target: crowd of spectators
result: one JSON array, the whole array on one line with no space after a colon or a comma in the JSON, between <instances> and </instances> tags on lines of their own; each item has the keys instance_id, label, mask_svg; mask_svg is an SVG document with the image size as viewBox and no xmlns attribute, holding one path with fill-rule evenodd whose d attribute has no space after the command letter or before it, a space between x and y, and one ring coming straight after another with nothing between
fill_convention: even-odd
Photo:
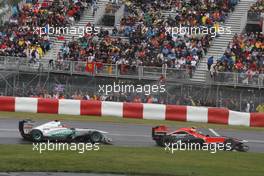
<instances>
[{"instance_id":1,"label":"crowd of spectators","mask_svg":"<svg viewBox=\"0 0 264 176\"><path fill-rule=\"evenodd\" d=\"M248 33L244 34L239 34L241 35L236 34L233 39L229 44L223 56L219 59L218 59L216 63L212 64L211 69L212 75L216 75L220 72L225 72L246 73L243 75L247 75L246 80L251 80L257 75L263 75L264 73L264 35L260 33ZM209 59L208 62L209 64Z\"/></svg>"},{"instance_id":2,"label":"crowd of spectators","mask_svg":"<svg viewBox=\"0 0 264 176\"><path fill-rule=\"evenodd\" d=\"M153 93L149 95L142 94L138 93L127 93L121 92L115 93L111 93L107 95L103 93L85 90L77 89L75 90L68 94L63 85L55 85L53 90L49 91L38 84L36 87L29 87L26 91L22 91L19 89L16 90L16 96L33 97L43 98L58 99L63 99L86 100L108 101L121 102L125 102L144 103L167 104L197 106L208 106L212 107L217 105L211 100L200 99L185 95L183 96L173 95L175 94L169 95L166 93Z\"/></svg>"},{"instance_id":3,"label":"crowd of spectators","mask_svg":"<svg viewBox=\"0 0 264 176\"><path fill-rule=\"evenodd\" d=\"M201 98L184 95L179 96L171 94L172 95L151 95L133 94L117 93L108 95L108 96L97 93L90 91L84 91L78 90L70 94L63 91L48 91L40 87L38 88L34 88L30 87L27 91L22 94L22 92L16 94L16 96L41 98L58 99L86 100L101 101L125 102L136 103L150 103L155 104L176 105L195 106L216 107L220 107L227 108L231 110L246 112L264 112L264 103L252 101L248 101L247 98L243 99L242 102L238 101L237 99L233 97L225 98L218 102L214 98L210 99L206 98ZM4 96L4 94L0 92L0 96Z\"/></svg>"},{"instance_id":4,"label":"crowd of spectators","mask_svg":"<svg viewBox=\"0 0 264 176\"><path fill-rule=\"evenodd\" d=\"M206 0L192 0L188 1L170 0L142 0L130 1L128 0L123 2L126 4L126 15L121 19L119 27L115 27L111 32L102 30L98 35L92 35L88 34L81 38L64 44L58 56L59 60L64 60L85 61L90 62L94 61L122 65L126 65L127 67L140 65L149 66L155 66L159 67L163 66L171 68L186 69L193 70L199 61L205 55L213 37L209 34L205 35L177 35L172 36L166 29L170 27L186 26L187 27L205 26L209 28L216 26L224 22L229 12L233 10L235 5L237 4L237 0L216 0L212 1ZM161 12L165 10L172 12L175 16L164 17ZM120 38L119 35L127 37L128 41Z\"/></svg>"},{"instance_id":5,"label":"crowd of spectators","mask_svg":"<svg viewBox=\"0 0 264 176\"><path fill-rule=\"evenodd\" d=\"M215 79L220 79L220 81L225 81L230 78L234 79L233 78L234 75L228 74L226 73L231 72L238 73L236 78L238 82L245 84L249 84L250 83L262 85L264 84L264 36L262 33L254 31L256 32L250 32L239 34L235 34L232 41L228 45L224 53L221 57L216 59L216 63L215 64L213 56L209 57L207 62L208 66L208 70L210 71L211 76ZM249 15L253 13L264 13L264 0L259 0L251 6L249 10ZM228 72L223 74L220 72Z\"/></svg>"},{"instance_id":6,"label":"crowd of spectators","mask_svg":"<svg viewBox=\"0 0 264 176\"><path fill-rule=\"evenodd\" d=\"M44 88L40 86L34 87L29 87L23 94L22 91L17 91L16 96L21 96L42 98L57 99L64 99L83 100L106 101L120 102L141 103L165 104L174 105L197 106L214 107L224 107L233 110L247 112L264 112L264 104L260 102L254 101L253 100L249 101L245 96L243 100L238 101L237 98L231 96L221 99L217 103L216 97L207 98L202 96L198 96L194 94L192 96L187 94L179 95L174 94L175 92L171 94L164 93L147 95L136 93L114 93L107 95L100 93L92 91L76 89L76 91L69 93L62 88L57 88L61 86L56 86L53 91L49 91Z\"/></svg>"},{"instance_id":7,"label":"crowd of spectators","mask_svg":"<svg viewBox=\"0 0 264 176\"><path fill-rule=\"evenodd\" d=\"M264 0L257 0L256 4L255 2L254 5L251 6L249 10L249 12L258 13L263 13L264 11Z\"/></svg>"},{"instance_id":8,"label":"crowd of spectators","mask_svg":"<svg viewBox=\"0 0 264 176\"><path fill-rule=\"evenodd\" d=\"M73 37L70 41L63 44L58 55L58 61L62 62L66 60L74 61L99 62L112 64L125 65L132 68L140 65L161 67L163 66L181 69L188 69L193 70L198 62L207 52L213 38L209 35L177 35L172 36L166 29L169 27L181 26L192 27L199 26L214 27L224 22L229 12L233 10L238 0L191 0L187 1L173 0L135 0L133 1L125 0L126 6L126 15L121 19L119 27L115 27L111 32L101 28L99 35L87 34L83 37L76 39ZM42 27L48 24L52 26L67 26L79 20L84 10L90 4L94 4L94 0L70 0L64 1L60 0L46 1L40 3L36 0L29 1L24 6L13 8L13 14L9 22L0 27L0 55L5 56L14 56L34 58L39 59L51 48L51 43L48 35L43 35L33 34L33 28L38 26ZM230 42L223 56L215 63L211 63L210 69L214 74L220 72L231 72L246 73L251 77L257 74L264 74L264 56L263 58L264 41L263 34L248 33L250 34L235 35L233 41ZM197 99L190 96L184 96L178 97L175 95L170 96L150 95L115 94L108 96L87 92L77 91L71 95L65 94L61 91L49 92L41 89L37 91L33 89L29 89L23 96L63 99L94 100L145 103L174 104L196 106L208 106L212 107L217 106L216 102L212 100ZM230 99L223 102L223 106L234 106L230 108L236 110L239 106L237 102ZM264 1L260 0L249 11L262 12ZM161 12L165 10L172 12L175 16L164 17ZM262 104L256 107L257 111L263 112L264 105ZM90 22L87 26L95 27ZM126 40L118 36L126 36Z\"/></svg>"},{"instance_id":9,"label":"crowd of spectators","mask_svg":"<svg viewBox=\"0 0 264 176\"><path fill-rule=\"evenodd\" d=\"M26 3L17 5L12 8L12 15L10 18L10 20L0 27L0 55L5 56L9 56L26 57L34 59L38 59L42 58L47 51L51 49L51 42L49 36L45 34L41 35L40 34L39 28L43 28L48 25L54 27L64 27L76 21L80 20L80 17L85 8L88 4L89 0L77 0L79 1L68 0L64 1L60 0L44 0L40 2L37 0L27 0Z\"/></svg>"}]
</instances>

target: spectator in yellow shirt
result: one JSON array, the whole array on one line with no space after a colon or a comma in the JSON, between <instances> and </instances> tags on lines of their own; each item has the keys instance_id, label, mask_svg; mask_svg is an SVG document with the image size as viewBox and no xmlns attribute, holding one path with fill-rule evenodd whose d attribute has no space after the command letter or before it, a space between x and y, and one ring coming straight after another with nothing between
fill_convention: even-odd
<instances>
[{"instance_id":1,"label":"spectator in yellow shirt","mask_svg":"<svg viewBox=\"0 0 264 176\"><path fill-rule=\"evenodd\" d=\"M37 49L37 50L39 54L40 59L42 56L43 58L43 50L42 49L38 44Z\"/></svg>"},{"instance_id":2,"label":"spectator in yellow shirt","mask_svg":"<svg viewBox=\"0 0 264 176\"><path fill-rule=\"evenodd\" d=\"M203 15L202 20L203 25L205 25L207 20L207 18L208 17L204 16Z\"/></svg>"},{"instance_id":3,"label":"spectator in yellow shirt","mask_svg":"<svg viewBox=\"0 0 264 176\"><path fill-rule=\"evenodd\" d=\"M263 113L264 111L264 103L263 103L259 105L258 105L256 109L257 111L258 112Z\"/></svg>"}]
</instances>

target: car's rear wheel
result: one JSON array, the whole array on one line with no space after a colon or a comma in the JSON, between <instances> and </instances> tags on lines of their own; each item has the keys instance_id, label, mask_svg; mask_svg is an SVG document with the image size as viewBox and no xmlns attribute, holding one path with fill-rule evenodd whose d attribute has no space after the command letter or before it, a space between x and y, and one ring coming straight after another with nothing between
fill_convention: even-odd
<instances>
[{"instance_id":1,"label":"car's rear wheel","mask_svg":"<svg viewBox=\"0 0 264 176\"><path fill-rule=\"evenodd\" d=\"M176 140L175 137L171 136L164 136L164 138L163 136L159 142L161 145L159 146L166 147L164 146L169 146L174 145L172 144L178 142L177 138Z\"/></svg>"},{"instance_id":2,"label":"car's rear wheel","mask_svg":"<svg viewBox=\"0 0 264 176\"><path fill-rule=\"evenodd\" d=\"M97 143L101 142L101 141L103 137L101 133L99 132L94 132L92 133L90 138L92 143Z\"/></svg>"},{"instance_id":3,"label":"car's rear wheel","mask_svg":"<svg viewBox=\"0 0 264 176\"><path fill-rule=\"evenodd\" d=\"M155 140L157 145L162 147L166 146L165 145L162 137L161 139Z\"/></svg>"},{"instance_id":4,"label":"car's rear wheel","mask_svg":"<svg viewBox=\"0 0 264 176\"><path fill-rule=\"evenodd\" d=\"M34 130L31 131L31 136L33 141L35 142L39 142L43 140L43 135L41 131L39 130L34 129Z\"/></svg>"}]
</instances>

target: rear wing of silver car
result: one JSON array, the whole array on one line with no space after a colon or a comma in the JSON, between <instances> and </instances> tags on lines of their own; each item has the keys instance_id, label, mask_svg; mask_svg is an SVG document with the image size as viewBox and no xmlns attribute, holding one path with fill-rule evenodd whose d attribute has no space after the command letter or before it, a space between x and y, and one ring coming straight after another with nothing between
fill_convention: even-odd
<instances>
[{"instance_id":1,"label":"rear wing of silver car","mask_svg":"<svg viewBox=\"0 0 264 176\"><path fill-rule=\"evenodd\" d=\"M33 121L28 119L29 120L23 120L19 121L19 131L21 135L24 139L31 139L31 132L33 128L34 124L34 122Z\"/></svg>"}]
</instances>

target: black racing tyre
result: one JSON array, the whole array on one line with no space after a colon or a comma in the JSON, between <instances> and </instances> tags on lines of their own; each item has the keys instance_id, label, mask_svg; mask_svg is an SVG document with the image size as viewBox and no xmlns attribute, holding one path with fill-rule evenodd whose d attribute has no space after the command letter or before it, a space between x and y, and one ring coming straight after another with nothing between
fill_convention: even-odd
<instances>
[{"instance_id":1,"label":"black racing tyre","mask_svg":"<svg viewBox=\"0 0 264 176\"><path fill-rule=\"evenodd\" d=\"M158 140L155 140L157 145L163 147L165 146L163 138L162 138Z\"/></svg>"},{"instance_id":2,"label":"black racing tyre","mask_svg":"<svg viewBox=\"0 0 264 176\"><path fill-rule=\"evenodd\" d=\"M43 133L39 130L35 129L31 131L31 135L32 141L37 142L41 142L43 139Z\"/></svg>"},{"instance_id":3,"label":"black racing tyre","mask_svg":"<svg viewBox=\"0 0 264 176\"><path fill-rule=\"evenodd\" d=\"M97 143L101 142L103 137L101 133L96 131L92 133L90 137L92 143Z\"/></svg>"},{"instance_id":4,"label":"black racing tyre","mask_svg":"<svg viewBox=\"0 0 264 176\"><path fill-rule=\"evenodd\" d=\"M242 143L236 146L236 150L242 152L247 152L249 150L249 146L246 145Z\"/></svg>"},{"instance_id":5,"label":"black racing tyre","mask_svg":"<svg viewBox=\"0 0 264 176\"><path fill-rule=\"evenodd\" d=\"M227 151L233 151L234 150L236 146L236 142L232 139L226 139L225 143L224 141L225 149ZM229 145L229 147L226 146Z\"/></svg>"},{"instance_id":6,"label":"black racing tyre","mask_svg":"<svg viewBox=\"0 0 264 176\"><path fill-rule=\"evenodd\" d=\"M156 144L159 146L163 147L167 146L171 146L172 143L176 142L174 138L175 137L169 136L164 136L162 137L158 140L156 140Z\"/></svg>"},{"instance_id":7,"label":"black racing tyre","mask_svg":"<svg viewBox=\"0 0 264 176\"><path fill-rule=\"evenodd\" d=\"M165 136L164 139L163 143L164 141L164 147L166 142L167 145L171 145L173 142L173 137L169 136Z\"/></svg>"},{"instance_id":8,"label":"black racing tyre","mask_svg":"<svg viewBox=\"0 0 264 176\"><path fill-rule=\"evenodd\" d=\"M165 144L167 140L168 136L160 136L158 140L157 138L155 141L158 146L165 147Z\"/></svg>"}]
</instances>

